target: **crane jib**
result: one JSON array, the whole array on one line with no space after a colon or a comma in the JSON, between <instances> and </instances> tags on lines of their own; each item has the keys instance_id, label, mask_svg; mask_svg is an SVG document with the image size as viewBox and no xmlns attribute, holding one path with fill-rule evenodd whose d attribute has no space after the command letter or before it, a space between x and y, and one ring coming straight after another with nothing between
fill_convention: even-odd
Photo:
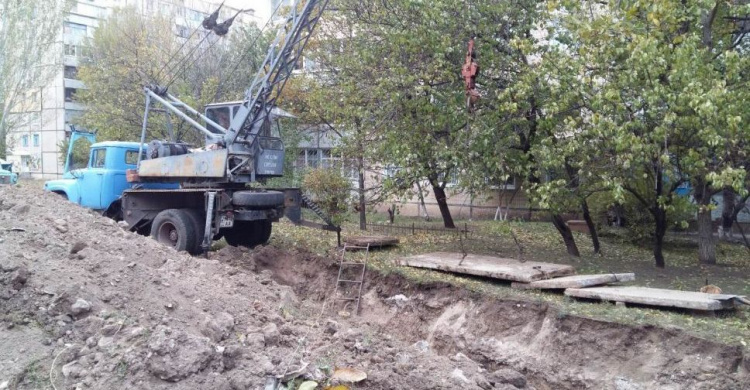
<instances>
[{"instance_id":1,"label":"crane jib","mask_svg":"<svg viewBox=\"0 0 750 390\"><path fill-rule=\"evenodd\" d=\"M262 123L268 116L271 109L274 105L300 56L315 27L327 5L328 0L300 0L291 7L291 13L287 19L285 25L281 27L269 49L265 59L246 94L245 101L232 120L227 132L224 136L224 144L229 147L240 137L245 140L252 140L260 130Z\"/></svg>"},{"instance_id":2,"label":"crane jib","mask_svg":"<svg viewBox=\"0 0 750 390\"><path fill-rule=\"evenodd\" d=\"M142 137L145 137L151 102L159 103L206 136L206 151L194 151L191 157L172 156L156 157L162 162L150 161L139 162L139 173L142 178L155 177L170 177L176 180L192 180L184 175L191 172L172 172L173 167L185 163L207 164L208 160L196 155L218 149L226 149L225 172L219 178L213 170L208 180L217 183L239 183L256 181L256 175L268 177L281 175L284 152L282 139L272 137L265 133L277 100L300 58L305 47L327 5L329 0L297 0L291 7L285 22L280 28L250 86L246 91L244 100L232 108L221 108L231 110L231 120L221 121L209 115L202 115L167 92L166 87L154 85L145 88L146 100ZM189 116L188 113L203 120L205 126ZM210 158L212 167L217 163L214 153Z\"/></svg>"}]
</instances>

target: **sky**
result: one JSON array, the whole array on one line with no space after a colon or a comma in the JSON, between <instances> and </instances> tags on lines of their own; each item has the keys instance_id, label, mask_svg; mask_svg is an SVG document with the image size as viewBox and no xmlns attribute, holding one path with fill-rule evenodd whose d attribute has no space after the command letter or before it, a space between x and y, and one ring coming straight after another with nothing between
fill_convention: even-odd
<instances>
[{"instance_id":1,"label":"sky","mask_svg":"<svg viewBox=\"0 0 750 390\"><path fill-rule=\"evenodd\" d=\"M225 0L226 4L233 7L242 9L251 8L255 10L255 14L262 25L266 22L272 12L271 7L271 0Z\"/></svg>"}]
</instances>

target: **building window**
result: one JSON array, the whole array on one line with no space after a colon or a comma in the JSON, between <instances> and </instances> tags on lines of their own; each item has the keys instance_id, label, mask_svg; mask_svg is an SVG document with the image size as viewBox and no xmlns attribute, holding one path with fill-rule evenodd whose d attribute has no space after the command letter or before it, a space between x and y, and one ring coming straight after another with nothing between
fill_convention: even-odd
<instances>
[{"instance_id":1,"label":"building window","mask_svg":"<svg viewBox=\"0 0 750 390\"><path fill-rule=\"evenodd\" d=\"M320 157L319 150L315 149L310 149L312 150L306 150L307 154L306 163L306 167L310 168L315 169L319 167Z\"/></svg>"},{"instance_id":2,"label":"building window","mask_svg":"<svg viewBox=\"0 0 750 390\"><path fill-rule=\"evenodd\" d=\"M73 37L81 39L85 38L87 34L87 26L85 25L74 23L68 22L64 22L64 34L70 37Z\"/></svg>"},{"instance_id":3,"label":"building window","mask_svg":"<svg viewBox=\"0 0 750 390\"><path fill-rule=\"evenodd\" d=\"M394 178L400 169L400 168L397 167L392 165L387 165L383 170L383 174L382 172L383 177L387 179Z\"/></svg>"},{"instance_id":4,"label":"building window","mask_svg":"<svg viewBox=\"0 0 750 390\"><path fill-rule=\"evenodd\" d=\"M301 149L299 152L295 165L296 169L306 169L328 168L335 167L340 162L341 158L333 155L331 149Z\"/></svg>"},{"instance_id":5,"label":"building window","mask_svg":"<svg viewBox=\"0 0 750 390\"><path fill-rule=\"evenodd\" d=\"M495 189L512 190L516 190L516 180L514 176L508 176L508 178L504 180L501 178L489 179L491 178L486 178L485 181L491 188Z\"/></svg>"},{"instance_id":6,"label":"building window","mask_svg":"<svg viewBox=\"0 0 750 390\"><path fill-rule=\"evenodd\" d=\"M65 98L65 102L73 102L77 101L75 96L77 91L75 88L65 88L64 90Z\"/></svg>"},{"instance_id":7,"label":"building window","mask_svg":"<svg viewBox=\"0 0 750 390\"><path fill-rule=\"evenodd\" d=\"M29 137L28 135L24 135L21 137L21 141L22 147L28 147L29 145Z\"/></svg>"},{"instance_id":8,"label":"building window","mask_svg":"<svg viewBox=\"0 0 750 390\"><path fill-rule=\"evenodd\" d=\"M189 38L190 34L190 30L186 27L181 25L177 25L176 27L177 31L177 35L182 38Z\"/></svg>"},{"instance_id":9,"label":"building window","mask_svg":"<svg viewBox=\"0 0 750 390\"><path fill-rule=\"evenodd\" d=\"M40 135L38 134L33 134L32 138L32 142L34 147L39 147L40 145Z\"/></svg>"},{"instance_id":10,"label":"building window","mask_svg":"<svg viewBox=\"0 0 750 390\"><path fill-rule=\"evenodd\" d=\"M87 47L81 45L71 44L64 44L64 55L69 56L84 58L89 58L89 51Z\"/></svg>"},{"instance_id":11,"label":"building window","mask_svg":"<svg viewBox=\"0 0 750 390\"><path fill-rule=\"evenodd\" d=\"M333 167L337 159L332 157L332 152L330 149L320 150L321 160L321 164L322 168L329 168Z\"/></svg>"},{"instance_id":12,"label":"building window","mask_svg":"<svg viewBox=\"0 0 750 390\"><path fill-rule=\"evenodd\" d=\"M438 178L439 182L445 182L445 187L453 187L458 185L458 171L457 173L455 169L450 171L448 176L447 179L445 173L439 173Z\"/></svg>"},{"instance_id":13,"label":"building window","mask_svg":"<svg viewBox=\"0 0 750 390\"><path fill-rule=\"evenodd\" d=\"M64 69L64 78L71 79L77 79L77 76L78 68L74 66L65 66Z\"/></svg>"},{"instance_id":14,"label":"building window","mask_svg":"<svg viewBox=\"0 0 750 390\"><path fill-rule=\"evenodd\" d=\"M200 12L193 10L188 10L187 14L187 18L192 21L201 21L203 20L205 16Z\"/></svg>"}]
</instances>

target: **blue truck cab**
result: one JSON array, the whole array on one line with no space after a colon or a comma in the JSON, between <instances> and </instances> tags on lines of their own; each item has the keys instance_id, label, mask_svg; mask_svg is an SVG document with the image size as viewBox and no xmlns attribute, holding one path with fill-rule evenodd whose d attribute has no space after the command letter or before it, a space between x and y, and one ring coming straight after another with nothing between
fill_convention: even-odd
<instances>
[{"instance_id":1,"label":"blue truck cab","mask_svg":"<svg viewBox=\"0 0 750 390\"><path fill-rule=\"evenodd\" d=\"M12 185L17 183L18 179L18 175L13 172L13 164L9 162L3 161L5 160L0 160L0 184L10 184Z\"/></svg>"},{"instance_id":2,"label":"blue truck cab","mask_svg":"<svg viewBox=\"0 0 750 390\"><path fill-rule=\"evenodd\" d=\"M122 192L133 187L126 179L126 170L137 168L140 144L136 142L108 141L91 144L87 167L79 169L71 169L73 146L77 138L85 138L91 141L95 141L94 134L88 133L74 132L71 137L64 172L62 179L50 180L45 183L45 190L65 196L70 201L95 210L106 211L122 197ZM150 188L178 188L178 184L151 183L141 185ZM143 146L143 154L147 146Z\"/></svg>"}]
</instances>

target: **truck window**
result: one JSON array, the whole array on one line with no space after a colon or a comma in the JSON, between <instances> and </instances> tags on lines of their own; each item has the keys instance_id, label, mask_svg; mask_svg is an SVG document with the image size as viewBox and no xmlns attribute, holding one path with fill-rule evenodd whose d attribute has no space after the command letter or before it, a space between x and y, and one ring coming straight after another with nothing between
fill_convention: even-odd
<instances>
[{"instance_id":1,"label":"truck window","mask_svg":"<svg viewBox=\"0 0 750 390\"><path fill-rule=\"evenodd\" d=\"M93 152L92 156L91 167L94 168L102 168L106 165L105 164L106 149L95 149Z\"/></svg>"},{"instance_id":2,"label":"truck window","mask_svg":"<svg viewBox=\"0 0 750 390\"><path fill-rule=\"evenodd\" d=\"M206 116L218 124L225 128L229 127L231 122L230 107L216 107L206 109ZM216 134L224 134L219 129L207 123L207 129Z\"/></svg>"},{"instance_id":3,"label":"truck window","mask_svg":"<svg viewBox=\"0 0 750 390\"><path fill-rule=\"evenodd\" d=\"M132 165L137 165L138 161L138 151L136 150L127 150L125 154L125 164ZM146 153L144 149L142 160L146 160Z\"/></svg>"}]
</instances>

